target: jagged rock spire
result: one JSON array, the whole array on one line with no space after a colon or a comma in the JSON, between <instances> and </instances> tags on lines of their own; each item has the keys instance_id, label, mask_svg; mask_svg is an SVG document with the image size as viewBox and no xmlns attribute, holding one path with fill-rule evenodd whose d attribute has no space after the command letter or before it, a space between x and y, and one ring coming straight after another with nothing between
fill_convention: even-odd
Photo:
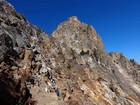
<instances>
[{"instance_id":1,"label":"jagged rock spire","mask_svg":"<svg viewBox=\"0 0 140 105\"><path fill-rule=\"evenodd\" d=\"M99 104L104 105L131 105L139 105L140 103L140 65L136 64L133 59L130 61L126 58L120 53L106 53L104 50L103 44L101 39L94 28L91 26L79 21L77 17L73 16L68 19L64 22L60 24L56 30L54 31L53 36L49 36L36 27L30 24L26 20L23 16L16 12L10 4L6 2L2 2L4 3L0 3L0 99L1 105L18 105L16 104L46 105L46 103L49 105L68 105L66 104L75 105L95 105ZM6 0L0 0L1 2Z\"/></svg>"},{"instance_id":2,"label":"jagged rock spire","mask_svg":"<svg viewBox=\"0 0 140 105\"><path fill-rule=\"evenodd\" d=\"M93 50L94 48L98 48L102 50L104 50L103 43L101 39L98 35L95 30L92 26L88 25L87 24L80 21L78 19L76 16L73 16L69 18L68 17L67 21L64 22L59 25L57 29L53 32L52 36L57 39L60 40L64 40L61 42L65 43L69 44L67 45L69 46L73 48L73 47L77 46L78 49L89 49ZM90 46L91 45L93 46Z\"/></svg>"}]
</instances>

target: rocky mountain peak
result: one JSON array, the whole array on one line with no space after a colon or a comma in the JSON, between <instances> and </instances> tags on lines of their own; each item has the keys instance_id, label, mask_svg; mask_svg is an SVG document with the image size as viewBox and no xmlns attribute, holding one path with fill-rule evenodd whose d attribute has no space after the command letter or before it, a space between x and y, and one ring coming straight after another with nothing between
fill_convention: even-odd
<instances>
[{"instance_id":1,"label":"rocky mountain peak","mask_svg":"<svg viewBox=\"0 0 140 105\"><path fill-rule=\"evenodd\" d=\"M31 105L97 105L140 105L140 66L133 60L129 60L121 53L106 53L104 49L103 43L96 31L92 26L82 22L77 19L76 15L71 17L59 25L57 29L53 32L52 36L49 36L44 32L35 26L30 24L22 14L17 13L15 9L10 4L3 0L0 0L0 101L1 105L24 105L22 104Z\"/></svg>"},{"instance_id":2,"label":"rocky mountain peak","mask_svg":"<svg viewBox=\"0 0 140 105\"><path fill-rule=\"evenodd\" d=\"M77 17L75 16L73 16L67 19L72 22L73 21L79 21Z\"/></svg>"},{"instance_id":3,"label":"rocky mountain peak","mask_svg":"<svg viewBox=\"0 0 140 105\"><path fill-rule=\"evenodd\" d=\"M66 43L67 45L73 49L75 49L78 54L82 49L89 50L93 50L99 48L97 49L104 50L103 42L102 41L98 34L96 33L95 29L91 26L78 20L78 18L74 16L73 16L69 18L68 19L68 20L60 24L57 29L53 32L52 36L57 40L58 40L62 43Z\"/></svg>"},{"instance_id":4,"label":"rocky mountain peak","mask_svg":"<svg viewBox=\"0 0 140 105\"><path fill-rule=\"evenodd\" d=\"M79 26L81 22L80 22L76 16L73 16L67 19L67 25L69 23L71 26L75 27L75 28Z\"/></svg>"}]
</instances>

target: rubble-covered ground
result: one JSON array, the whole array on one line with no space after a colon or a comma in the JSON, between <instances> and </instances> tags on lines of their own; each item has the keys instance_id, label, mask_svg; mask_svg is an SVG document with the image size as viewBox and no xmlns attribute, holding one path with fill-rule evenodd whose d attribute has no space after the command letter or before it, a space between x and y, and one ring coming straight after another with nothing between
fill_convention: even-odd
<instances>
[{"instance_id":1,"label":"rubble-covered ground","mask_svg":"<svg viewBox=\"0 0 140 105\"><path fill-rule=\"evenodd\" d=\"M129 60L121 53L117 52L106 53L101 39L93 27L84 23L79 21L77 17L73 16L68 19L64 22L60 24L56 30L50 36L35 26L30 24L23 15L18 13L11 4L10 4L5 0L0 0L0 104L3 105L140 105L140 65L135 62L135 60Z\"/></svg>"}]
</instances>

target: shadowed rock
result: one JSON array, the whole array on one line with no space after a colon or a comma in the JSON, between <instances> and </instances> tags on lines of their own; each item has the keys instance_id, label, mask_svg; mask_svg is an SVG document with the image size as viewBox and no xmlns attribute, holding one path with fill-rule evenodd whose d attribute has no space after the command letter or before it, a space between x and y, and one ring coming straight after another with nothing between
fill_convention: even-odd
<instances>
[{"instance_id":1,"label":"shadowed rock","mask_svg":"<svg viewBox=\"0 0 140 105\"><path fill-rule=\"evenodd\" d=\"M75 16L69 18L58 26L58 28L53 32L52 36L48 36L45 32L43 32L35 26L31 25L22 14L17 13L13 6L5 0L0 0L0 79L0 99L1 105L44 105L111 105L140 105L140 65L135 62L135 60L129 60L121 53L106 53L103 44L102 40L97 33L95 29L91 26L87 24L82 22Z\"/></svg>"}]
</instances>

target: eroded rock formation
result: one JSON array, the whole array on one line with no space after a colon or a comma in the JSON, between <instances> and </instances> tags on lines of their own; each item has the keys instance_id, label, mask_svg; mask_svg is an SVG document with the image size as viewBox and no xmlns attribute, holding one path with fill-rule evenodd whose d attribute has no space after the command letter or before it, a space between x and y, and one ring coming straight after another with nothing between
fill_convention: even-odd
<instances>
[{"instance_id":1,"label":"eroded rock formation","mask_svg":"<svg viewBox=\"0 0 140 105\"><path fill-rule=\"evenodd\" d=\"M60 24L51 36L48 35L35 26L31 25L24 16L16 12L16 10L5 0L0 0L0 79L0 99L1 105L20 105L24 104L31 105L140 105L140 65L135 62L135 60L128 60L123 54L119 53L109 53L105 52L102 40L101 39L93 27L82 22L78 20L76 16L71 17L64 22Z\"/></svg>"}]
</instances>

